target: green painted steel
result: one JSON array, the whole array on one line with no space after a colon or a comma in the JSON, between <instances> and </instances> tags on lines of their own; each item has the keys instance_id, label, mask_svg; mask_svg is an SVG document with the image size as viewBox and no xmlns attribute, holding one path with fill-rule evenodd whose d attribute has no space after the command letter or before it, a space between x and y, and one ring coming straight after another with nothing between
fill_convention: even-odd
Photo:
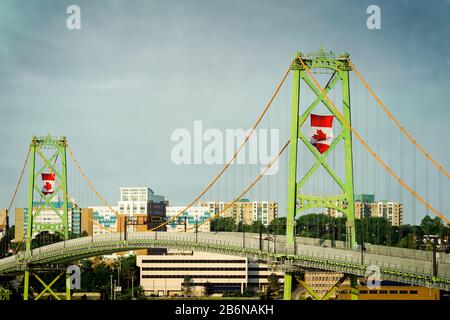
<instances>
[{"instance_id":1,"label":"green painted steel","mask_svg":"<svg viewBox=\"0 0 450 320\"><path fill-rule=\"evenodd\" d=\"M331 252L317 255L314 250L303 250L301 254L290 254L282 245L275 252L264 250L259 250L259 240L246 241L246 247L242 247L242 237L228 237L229 240L219 240L213 235L200 235L199 241L195 242L195 234L180 235L163 232L158 232L130 234L129 240L121 240L119 234L105 236L80 238L54 244L32 250L32 255L27 257L22 253L18 255L0 260L0 273L4 274L23 271L29 263L36 265L63 264L91 257L132 250L163 247L181 250L191 250L249 257L262 260L285 272L292 274L305 269L312 269L338 272L356 276L365 276L368 264L362 265L359 259L359 253L345 249L329 249ZM396 263L386 265L374 262L380 266L381 279L445 290L450 290L450 277L443 274L433 278L431 271L422 267L413 271L409 268Z\"/></svg>"},{"instance_id":2,"label":"green painted steel","mask_svg":"<svg viewBox=\"0 0 450 320\"><path fill-rule=\"evenodd\" d=\"M40 231L49 230L49 225L45 223L37 223L35 220L44 209L52 209L61 221L56 228L62 235L65 240L69 239L68 198L67 197L68 192L67 185L67 164L66 153L67 141L65 137L55 138L49 135L44 137L39 137L33 136L30 146L30 151L31 155L30 162L29 186L27 218L26 247L25 257L31 257L31 244L34 228ZM47 170L55 174L55 184L53 193L46 195L42 192L41 187L38 183L40 180L39 176ZM27 263L24 272L24 300L28 300L29 296L29 279L31 274L30 269ZM62 201L62 212L52 203L52 199L58 195ZM36 154L43 163L37 170L36 163ZM53 154L49 157L44 154L43 150L49 150ZM70 287L66 287L66 297L70 298ZM35 192L39 197L39 202L35 203ZM58 159L60 162L60 169L58 169Z\"/></svg>"},{"instance_id":3,"label":"green painted steel","mask_svg":"<svg viewBox=\"0 0 450 320\"><path fill-rule=\"evenodd\" d=\"M294 225L296 215L306 210L318 207L337 209L345 214L347 218L346 242L348 247L353 247L356 241L355 230L354 194L353 173L351 131L347 126L343 126L343 122L325 96L309 77L300 60L301 59L312 72L327 70L332 70L332 77L327 85L323 90L327 94L337 83L341 82L342 92L342 114L346 121L351 124L350 109L350 96L349 75L350 67L347 62L348 54L337 56L331 53L326 53L321 49L316 53L305 55L299 52L295 56L292 68L293 76L293 89L292 93L289 172L288 191L287 225L286 232L286 245L291 248L294 244ZM320 154L301 131L301 127L319 103L323 103L342 126L342 131L334 140L326 152ZM320 166L323 167L340 188L342 192L334 196L314 196L302 194L302 188ZM303 142L309 151L313 154L317 161L305 175L297 183L297 151L299 139ZM327 163L327 157L341 141L344 145L345 177L344 182ZM316 94L316 100L299 116L299 107L301 99L300 86L302 80ZM287 275L284 282L285 290L284 299L291 299L292 275Z\"/></svg>"},{"instance_id":4,"label":"green painted steel","mask_svg":"<svg viewBox=\"0 0 450 320\"><path fill-rule=\"evenodd\" d=\"M5 300L10 300L10 296L11 294L10 290L2 287L0 287L0 301Z\"/></svg>"},{"instance_id":5,"label":"green painted steel","mask_svg":"<svg viewBox=\"0 0 450 320\"><path fill-rule=\"evenodd\" d=\"M287 215L286 236L286 246L290 249L294 247L294 225L295 217L296 193L297 159L298 137L298 132L299 128L298 123L298 114L300 94L300 70L293 70L293 82L292 101L291 106L293 115L291 119L291 133L290 138L289 161L289 170ZM292 273L286 271L284 278L284 299L289 300L291 299L292 284Z\"/></svg>"}]
</instances>

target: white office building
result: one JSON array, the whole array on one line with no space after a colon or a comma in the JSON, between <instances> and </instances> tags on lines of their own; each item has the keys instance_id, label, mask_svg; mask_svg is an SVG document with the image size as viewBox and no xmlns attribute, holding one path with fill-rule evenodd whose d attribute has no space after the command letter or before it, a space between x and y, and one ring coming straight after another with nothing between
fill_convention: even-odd
<instances>
[{"instance_id":1,"label":"white office building","mask_svg":"<svg viewBox=\"0 0 450 320\"><path fill-rule=\"evenodd\" d=\"M188 232L195 232L196 225L198 228L198 232L210 232L210 223L209 221L205 223L210 217L209 207L192 207L185 211L172 221L168 223L167 228L167 232L182 232L185 230ZM166 207L166 211L167 219L170 220L181 212L186 208L184 207Z\"/></svg>"},{"instance_id":2,"label":"white office building","mask_svg":"<svg viewBox=\"0 0 450 320\"><path fill-rule=\"evenodd\" d=\"M225 255L216 253L185 251L171 251L169 250L166 255L137 255L137 265L140 269L140 283L147 295L153 294L163 296L183 295L182 285L186 278L189 277L193 294L200 295L204 293L205 288L205 284L209 284L214 293L218 293L231 290L243 292L246 287L250 287L254 290L265 290L268 283L268 278L271 273L275 273L283 283L283 272L273 270L269 265L260 263L244 257Z\"/></svg>"}]
</instances>

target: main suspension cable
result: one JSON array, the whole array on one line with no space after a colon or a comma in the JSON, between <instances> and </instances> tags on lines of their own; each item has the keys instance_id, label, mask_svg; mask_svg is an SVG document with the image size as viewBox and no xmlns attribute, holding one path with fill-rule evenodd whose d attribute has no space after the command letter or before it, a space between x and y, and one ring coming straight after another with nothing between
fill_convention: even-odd
<instances>
[{"instance_id":1,"label":"main suspension cable","mask_svg":"<svg viewBox=\"0 0 450 320\"><path fill-rule=\"evenodd\" d=\"M225 172L229 168L230 164L234 161L239 153L246 144L257 127L267 112L278 93L285 81L291 69L294 60L292 60L281 81L278 85L276 89L268 103L262 112L259 116L247 135L244 140L239 147L235 152L233 156L215 177L197 196L192 202L177 214L160 225L148 230L148 231L152 231L160 228L166 225L170 222L174 220L196 204L199 199L216 183Z\"/></svg>"},{"instance_id":2,"label":"main suspension cable","mask_svg":"<svg viewBox=\"0 0 450 320\"><path fill-rule=\"evenodd\" d=\"M62 192L65 198L70 202L72 203L73 209L80 208L69 195L65 192L64 188L59 188ZM93 223L94 224L95 224L101 228L111 233L115 232L116 231L107 228L102 225L98 222L93 219L88 218L88 221ZM38 153L44 161L45 158L42 152L38 146L36 149ZM49 170L52 171L52 168L48 167ZM55 179L56 181L56 177L55 175ZM56 158L55 161L56 163Z\"/></svg>"},{"instance_id":3,"label":"main suspension cable","mask_svg":"<svg viewBox=\"0 0 450 320\"><path fill-rule=\"evenodd\" d=\"M380 106L383 110L388 116L397 126L401 131L413 144L417 146L422 153L442 172L446 175L447 178L450 178L450 175L444 170L442 166L437 163L417 142L403 127L400 123L392 114L375 93L369 85L357 70L351 60L347 59L348 62L352 69L360 80L375 99Z\"/></svg>"},{"instance_id":4,"label":"main suspension cable","mask_svg":"<svg viewBox=\"0 0 450 320\"><path fill-rule=\"evenodd\" d=\"M343 116L341 112L337 108L320 85L314 76L309 68L302 59L299 59L303 67L306 71L315 84L317 88L321 91L322 95L326 98L329 104L333 107L334 111L339 117L346 126L371 154L371 155L377 159L379 163L383 166L385 170L389 173L404 187L415 197L438 216L449 224L450 224L450 221L447 219L433 207L429 204L413 190L396 174L392 170L370 147L360 135Z\"/></svg>"},{"instance_id":5,"label":"main suspension cable","mask_svg":"<svg viewBox=\"0 0 450 320\"><path fill-rule=\"evenodd\" d=\"M197 228L206 223L219 216L223 213L230 208L244 196L265 174L278 159L281 155L286 149L290 142L289 140L280 150L279 152L265 168L262 173L260 173L246 189L237 197L230 203L217 213L213 215L204 221L200 224L191 227L186 229L186 231L191 230L195 228Z\"/></svg>"},{"instance_id":6,"label":"main suspension cable","mask_svg":"<svg viewBox=\"0 0 450 320\"><path fill-rule=\"evenodd\" d=\"M29 157L31 152L31 148L29 148L27 153L25 161L20 174L19 179L16 185L15 190L13 194L12 198L10 202L5 216L3 221L1 225L4 225L14 202L19 188L25 171Z\"/></svg>"},{"instance_id":7,"label":"main suspension cable","mask_svg":"<svg viewBox=\"0 0 450 320\"><path fill-rule=\"evenodd\" d=\"M221 170L214 178L197 196L192 202L181 211L167 220L163 223L146 231L153 231L158 229L166 225L177 218L194 205L195 205L200 198L218 181L236 158L239 153L246 144L253 133L267 112L278 93L285 81L292 67L293 61L291 62L283 77L281 81L278 85L276 89L271 98L262 112L259 116L247 135L244 140L239 147L235 152L233 156ZM80 172L91 188L95 193L101 200L110 210L118 215L118 212L111 207L95 188L89 180L74 156L72 151L68 145L67 147L72 159Z\"/></svg>"}]
</instances>

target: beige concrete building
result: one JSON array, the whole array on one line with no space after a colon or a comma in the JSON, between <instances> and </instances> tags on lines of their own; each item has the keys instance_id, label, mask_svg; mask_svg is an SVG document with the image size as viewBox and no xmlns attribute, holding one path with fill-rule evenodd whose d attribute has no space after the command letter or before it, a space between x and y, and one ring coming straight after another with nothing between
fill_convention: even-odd
<instances>
[{"instance_id":1,"label":"beige concrete building","mask_svg":"<svg viewBox=\"0 0 450 320\"><path fill-rule=\"evenodd\" d=\"M24 238L24 208L15 208L15 236L14 240L15 242L19 242L23 240Z\"/></svg>"},{"instance_id":2,"label":"beige concrete building","mask_svg":"<svg viewBox=\"0 0 450 320\"><path fill-rule=\"evenodd\" d=\"M393 226L399 226L403 224L403 204L394 202L377 202L371 204L370 213L371 211L371 216L380 217L384 217L388 219Z\"/></svg>"},{"instance_id":3,"label":"beige concrete building","mask_svg":"<svg viewBox=\"0 0 450 320\"><path fill-rule=\"evenodd\" d=\"M355 195L355 218L359 220L362 216L367 217L369 216L374 217L383 217L387 219L393 226L399 226L403 224L403 203L384 201L374 201L374 195ZM331 209L327 208L327 214L333 217L343 217L343 213L335 209Z\"/></svg>"},{"instance_id":4,"label":"beige concrete building","mask_svg":"<svg viewBox=\"0 0 450 320\"><path fill-rule=\"evenodd\" d=\"M226 210L219 216L225 218L230 217L234 219L237 224L241 222L249 225L256 221L261 221L267 227L273 219L278 217L278 203L271 201L251 201L247 199L243 199L240 201L235 203L228 208L231 202L214 201L210 202L200 202L200 206L205 206L209 208L211 216L217 214L226 208Z\"/></svg>"},{"instance_id":5,"label":"beige concrete building","mask_svg":"<svg viewBox=\"0 0 450 320\"><path fill-rule=\"evenodd\" d=\"M0 209L0 239L3 237L6 231L8 222L8 217L7 219L8 214L8 210L6 209Z\"/></svg>"},{"instance_id":6,"label":"beige concrete building","mask_svg":"<svg viewBox=\"0 0 450 320\"><path fill-rule=\"evenodd\" d=\"M267 278L272 272L268 265L264 265L251 261L244 257L232 256L212 253L185 251L168 251L167 255L149 255L137 256L137 265L140 269L140 284L144 289L147 295L154 294L163 296L182 295L183 291L182 285L188 275L191 280L191 289L193 294L199 295L203 294L205 283L209 283L214 293L232 290L243 292L244 288L248 286L256 290L263 290L267 285ZM275 272L280 278L280 282L282 282L282 272Z\"/></svg>"},{"instance_id":7,"label":"beige concrete building","mask_svg":"<svg viewBox=\"0 0 450 320\"><path fill-rule=\"evenodd\" d=\"M341 273L333 272L329 272L323 271L325 272L305 272L304 279L307 284L319 297L323 297L344 275ZM331 294L330 299L335 299L338 293L338 289L335 292ZM349 286L351 282L347 279L343 282L342 286ZM305 291L304 297L307 299L313 297L309 293Z\"/></svg>"},{"instance_id":8,"label":"beige concrete building","mask_svg":"<svg viewBox=\"0 0 450 320\"><path fill-rule=\"evenodd\" d=\"M94 229L96 225L93 224L93 209L91 208L82 208L81 211L81 218L80 225L81 227L80 234L83 234L85 231L89 237L95 234Z\"/></svg>"}]
</instances>

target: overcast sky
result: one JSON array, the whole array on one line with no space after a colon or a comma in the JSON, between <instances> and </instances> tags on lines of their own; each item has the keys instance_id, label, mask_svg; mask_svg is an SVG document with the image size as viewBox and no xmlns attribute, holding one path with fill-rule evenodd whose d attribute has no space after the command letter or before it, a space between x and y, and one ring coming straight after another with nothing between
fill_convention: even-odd
<instances>
[{"instance_id":1,"label":"overcast sky","mask_svg":"<svg viewBox=\"0 0 450 320\"><path fill-rule=\"evenodd\" d=\"M413 135L445 168L449 169L449 152L446 140L450 133L448 123L450 112L450 1L280 1L271 0L207 1L121 1L1 0L0 5L0 180L0 207L7 207L32 135L65 135L81 164L102 194L113 203L117 202L120 186L140 184L151 187L156 193L165 195L174 205L185 205L217 170L219 166L175 166L169 158L174 143L170 141L171 133L178 128L192 129L194 120L201 120L209 128L249 128L269 98L294 53L314 51L322 44L335 52L347 51L374 89ZM382 30L369 30L366 26L366 9L372 3L381 7ZM67 30L66 25L66 7L74 3L81 7L81 30Z\"/></svg>"}]
</instances>

